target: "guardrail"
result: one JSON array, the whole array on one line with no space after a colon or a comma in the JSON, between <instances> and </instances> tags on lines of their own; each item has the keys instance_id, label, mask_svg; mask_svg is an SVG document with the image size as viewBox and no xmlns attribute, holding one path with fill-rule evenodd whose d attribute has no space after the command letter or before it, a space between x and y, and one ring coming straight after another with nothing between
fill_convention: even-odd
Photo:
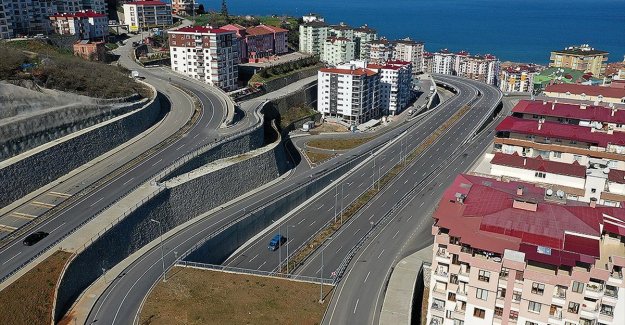
<instances>
[{"instance_id":1,"label":"guardrail","mask_svg":"<svg viewBox=\"0 0 625 325\"><path fill-rule=\"evenodd\" d=\"M273 272L232 267L228 266L186 261L179 260L174 266L191 267L210 270L243 274L247 274L283 279L288 279L300 281L316 283L319 284L334 285L335 283L333 279L306 276L281 273L277 274Z\"/></svg>"}]
</instances>

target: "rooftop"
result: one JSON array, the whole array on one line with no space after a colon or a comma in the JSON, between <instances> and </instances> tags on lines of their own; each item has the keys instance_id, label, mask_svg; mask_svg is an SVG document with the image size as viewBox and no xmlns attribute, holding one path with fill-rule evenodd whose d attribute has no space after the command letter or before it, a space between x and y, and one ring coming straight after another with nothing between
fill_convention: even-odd
<instances>
[{"instance_id":1,"label":"rooftop","mask_svg":"<svg viewBox=\"0 0 625 325\"><path fill-rule=\"evenodd\" d=\"M173 30L170 30L169 33L188 33L209 34L231 33L235 32L232 30L223 29L219 28L213 28L201 26L189 26Z\"/></svg>"},{"instance_id":2,"label":"rooftop","mask_svg":"<svg viewBox=\"0 0 625 325\"><path fill-rule=\"evenodd\" d=\"M605 98L625 98L625 89L621 89L613 87L607 87L586 85L572 84L554 84L546 87L544 92L565 93L569 93L579 95L584 94L590 96L597 96L601 95Z\"/></svg>"},{"instance_id":3,"label":"rooftop","mask_svg":"<svg viewBox=\"0 0 625 325\"><path fill-rule=\"evenodd\" d=\"M581 45L583 46L575 47L568 47L562 50L556 50L552 52L556 53L560 53L565 54L582 56L593 55L605 55L609 54L608 52L604 51L596 50L592 48L587 45Z\"/></svg>"},{"instance_id":4,"label":"rooftop","mask_svg":"<svg viewBox=\"0 0 625 325\"><path fill-rule=\"evenodd\" d=\"M302 24L302 26L311 27L328 27L328 24L324 23L326 22L318 21L313 21L309 22Z\"/></svg>"},{"instance_id":5,"label":"rooftop","mask_svg":"<svg viewBox=\"0 0 625 325\"><path fill-rule=\"evenodd\" d=\"M586 174L586 168L582 166L576 161L571 164L552 161L542 159L541 156L534 158L519 156L516 152L512 154L497 153L496 152L490 164L499 165L517 168L535 171L540 171L548 173L556 174L581 178L585 178Z\"/></svg>"},{"instance_id":6,"label":"rooftop","mask_svg":"<svg viewBox=\"0 0 625 325\"><path fill-rule=\"evenodd\" d=\"M360 68L356 69L350 69L330 68L323 68L318 71L325 73L346 74L350 75L365 76L371 76L377 74L377 73L371 70L367 69Z\"/></svg>"},{"instance_id":7,"label":"rooftop","mask_svg":"<svg viewBox=\"0 0 625 325\"><path fill-rule=\"evenodd\" d=\"M547 202L545 190L528 183L516 182L503 182L488 178L468 175L458 175L451 186L446 189L433 216L438 227L449 229L449 236L459 237L463 244L468 244L474 248L502 254L507 249L524 252L526 259L549 264L575 266L578 261L594 264L595 260L600 257L600 238L602 231L625 236L625 211L621 208L598 206L594 208L585 203L574 201L568 201L564 204ZM521 187L521 195L516 194Z\"/></svg>"},{"instance_id":8,"label":"rooftop","mask_svg":"<svg viewBox=\"0 0 625 325\"><path fill-rule=\"evenodd\" d=\"M107 17L107 15L105 14L98 13L94 11L90 10L83 10L85 11L81 11L74 13L58 13L51 16L49 17L63 18L61 17L71 18L69 17L82 18L92 18Z\"/></svg>"},{"instance_id":9,"label":"rooftop","mask_svg":"<svg viewBox=\"0 0 625 325\"><path fill-rule=\"evenodd\" d=\"M531 120L508 116L496 127L496 132L508 132L546 137L552 139L562 139L583 142L605 148L610 144L623 146L625 143L625 133L615 131L612 135L605 132L595 131L590 127L568 124L563 124L555 122L545 121L539 129L539 122L536 120Z\"/></svg>"},{"instance_id":10,"label":"rooftop","mask_svg":"<svg viewBox=\"0 0 625 325\"><path fill-rule=\"evenodd\" d=\"M534 114L544 116L558 117L588 121L597 121L607 123L625 124L625 110L612 109L607 107L590 105L575 104L559 103L551 101L521 100L512 110L513 113L517 113Z\"/></svg>"}]
</instances>

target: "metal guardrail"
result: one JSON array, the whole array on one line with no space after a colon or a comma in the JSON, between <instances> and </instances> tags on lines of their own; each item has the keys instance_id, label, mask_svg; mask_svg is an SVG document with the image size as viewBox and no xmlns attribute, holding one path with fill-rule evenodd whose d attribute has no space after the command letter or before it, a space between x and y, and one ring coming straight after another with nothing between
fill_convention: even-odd
<instances>
[{"instance_id":1,"label":"metal guardrail","mask_svg":"<svg viewBox=\"0 0 625 325\"><path fill-rule=\"evenodd\" d=\"M187 261L180 260L174 265L184 267L191 267L203 269L244 274L248 274L275 278L296 280L300 281L317 283L319 284L334 285L335 283L333 279L306 276L281 273L273 273L275 272L248 269L226 266Z\"/></svg>"}]
</instances>

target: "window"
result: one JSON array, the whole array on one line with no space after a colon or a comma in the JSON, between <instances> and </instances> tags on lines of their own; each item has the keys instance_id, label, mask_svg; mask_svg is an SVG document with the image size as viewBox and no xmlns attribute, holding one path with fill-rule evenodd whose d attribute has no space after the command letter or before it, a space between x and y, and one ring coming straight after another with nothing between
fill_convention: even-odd
<instances>
[{"instance_id":1,"label":"window","mask_svg":"<svg viewBox=\"0 0 625 325\"><path fill-rule=\"evenodd\" d=\"M490 276L490 272L488 271L483 270L479 270L478 275L478 280L480 281L489 282Z\"/></svg>"},{"instance_id":2,"label":"window","mask_svg":"<svg viewBox=\"0 0 625 325\"><path fill-rule=\"evenodd\" d=\"M513 320L517 320L518 318L518 311L511 310L510 312L509 319Z\"/></svg>"},{"instance_id":3,"label":"window","mask_svg":"<svg viewBox=\"0 0 625 325\"><path fill-rule=\"evenodd\" d=\"M535 172L535 177L540 178L546 178L546 174L542 172Z\"/></svg>"},{"instance_id":4,"label":"window","mask_svg":"<svg viewBox=\"0 0 625 325\"><path fill-rule=\"evenodd\" d=\"M484 319L485 317L485 310L483 309L478 308L474 308L473 316L476 317Z\"/></svg>"},{"instance_id":5,"label":"window","mask_svg":"<svg viewBox=\"0 0 625 325\"><path fill-rule=\"evenodd\" d=\"M529 311L537 313L540 313L541 305L540 303L532 301L529 301L528 310Z\"/></svg>"},{"instance_id":6,"label":"window","mask_svg":"<svg viewBox=\"0 0 625 325\"><path fill-rule=\"evenodd\" d=\"M538 283L533 281L532 288L531 292L535 294L542 295L544 294L544 288L545 288L544 284Z\"/></svg>"},{"instance_id":7,"label":"window","mask_svg":"<svg viewBox=\"0 0 625 325\"><path fill-rule=\"evenodd\" d=\"M521 296L522 296L521 292L515 291L514 290L512 298L513 302L517 302L517 303L521 301Z\"/></svg>"},{"instance_id":8,"label":"window","mask_svg":"<svg viewBox=\"0 0 625 325\"><path fill-rule=\"evenodd\" d=\"M500 317L498 318L502 317L503 313L503 307L495 307L495 309L494 313L495 317Z\"/></svg>"},{"instance_id":9,"label":"window","mask_svg":"<svg viewBox=\"0 0 625 325\"><path fill-rule=\"evenodd\" d=\"M500 278L504 278L504 279L508 277L509 273L509 269L504 267L500 270L499 276Z\"/></svg>"},{"instance_id":10,"label":"window","mask_svg":"<svg viewBox=\"0 0 625 325\"><path fill-rule=\"evenodd\" d=\"M584 285L584 284L580 282L574 281L572 287L572 291L578 293L583 293Z\"/></svg>"},{"instance_id":11,"label":"window","mask_svg":"<svg viewBox=\"0 0 625 325\"><path fill-rule=\"evenodd\" d=\"M553 151L553 154L554 158L561 158L562 156L562 152Z\"/></svg>"},{"instance_id":12,"label":"window","mask_svg":"<svg viewBox=\"0 0 625 325\"><path fill-rule=\"evenodd\" d=\"M579 310L579 303L571 302L569 302L568 308L568 312L572 313L577 314Z\"/></svg>"},{"instance_id":13,"label":"window","mask_svg":"<svg viewBox=\"0 0 625 325\"><path fill-rule=\"evenodd\" d=\"M518 281L523 281L524 279L524 272L522 271L517 271L515 276L515 280Z\"/></svg>"},{"instance_id":14,"label":"window","mask_svg":"<svg viewBox=\"0 0 625 325\"><path fill-rule=\"evenodd\" d=\"M464 321L463 320L455 319L453 321L453 325L464 325Z\"/></svg>"},{"instance_id":15,"label":"window","mask_svg":"<svg viewBox=\"0 0 625 325\"><path fill-rule=\"evenodd\" d=\"M614 307L609 305L601 304L600 314L606 315L612 317L614 312Z\"/></svg>"},{"instance_id":16,"label":"window","mask_svg":"<svg viewBox=\"0 0 625 325\"><path fill-rule=\"evenodd\" d=\"M477 288L476 291L476 298L483 300L487 300L488 298L488 291L480 288Z\"/></svg>"},{"instance_id":17,"label":"window","mask_svg":"<svg viewBox=\"0 0 625 325\"><path fill-rule=\"evenodd\" d=\"M501 288L501 287L497 289L497 298L499 298L504 299L506 295L506 288Z\"/></svg>"},{"instance_id":18,"label":"window","mask_svg":"<svg viewBox=\"0 0 625 325\"><path fill-rule=\"evenodd\" d=\"M456 301L456 293L452 292L449 292L448 295L448 300L454 302Z\"/></svg>"},{"instance_id":19,"label":"window","mask_svg":"<svg viewBox=\"0 0 625 325\"><path fill-rule=\"evenodd\" d=\"M528 321L527 322L526 320L525 325L537 325L539 324L534 322Z\"/></svg>"}]
</instances>

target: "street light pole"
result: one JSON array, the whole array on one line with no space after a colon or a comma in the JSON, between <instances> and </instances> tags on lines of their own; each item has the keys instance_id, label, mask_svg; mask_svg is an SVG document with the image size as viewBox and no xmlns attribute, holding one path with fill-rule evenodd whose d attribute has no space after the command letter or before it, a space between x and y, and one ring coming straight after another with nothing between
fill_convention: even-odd
<instances>
[{"instance_id":1,"label":"street light pole","mask_svg":"<svg viewBox=\"0 0 625 325\"><path fill-rule=\"evenodd\" d=\"M320 296L319 303L323 304L323 255L325 248L325 247L322 242L321 260L321 272L320 291Z\"/></svg>"},{"instance_id":2,"label":"street light pole","mask_svg":"<svg viewBox=\"0 0 625 325\"><path fill-rule=\"evenodd\" d=\"M334 221L336 224L337 216L337 209L338 191L338 185L336 185L335 188L335 197L334 214Z\"/></svg>"},{"instance_id":3,"label":"street light pole","mask_svg":"<svg viewBox=\"0 0 625 325\"><path fill-rule=\"evenodd\" d=\"M286 273L289 274L289 243L290 239L289 234L289 228L291 227L295 227L295 225L287 225L287 233L286 252Z\"/></svg>"},{"instance_id":4,"label":"street light pole","mask_svg":"<svg viewBox=\"0 0 625 325\"><path fill-rule=\"evenodd\" d=\"M341 226L343 223L342 219L344 207L344 183L341 183L341 196L342 194L341 201L341 205L340 218Z\"/></svg>"},{"instance_id":5,"label":"street light pole","mask_svg":"<svg viewBox=\"0 0 625 325\"><path fill-rule=\"evenodd\" d=\"M154 222L158 224L159 226L160 236L161 255L162 264L162 268L163 276L162 274L163 282L166 282L165 268L164 259L164 251L162 237L162 229L161 222L154 219L150 219L151 222Z\"/></svg>"}]
</instances>

